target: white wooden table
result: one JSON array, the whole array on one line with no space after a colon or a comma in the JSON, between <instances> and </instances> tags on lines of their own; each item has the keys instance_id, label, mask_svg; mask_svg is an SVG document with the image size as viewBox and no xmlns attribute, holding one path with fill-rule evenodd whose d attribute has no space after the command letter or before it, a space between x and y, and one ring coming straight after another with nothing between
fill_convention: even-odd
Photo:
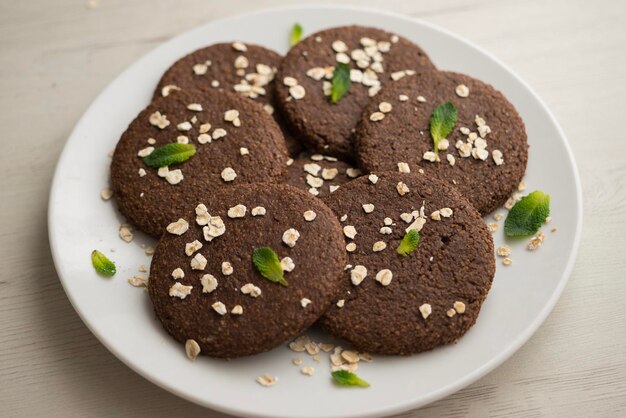
<instances>
[{"instance_id":1,"label":"white wooden table","mask_svg":"<svg viewBox=\"0 0 626 418\"><path fill-rule=\"evenodd\" d=\"M23 1L0 0L0 10L0 252L0 416L187 416L224 417L173 396L132 372L104 348L81 322L65 295L54 270L47 241L46 207L51 177L58 156L72 128L92 99L124 68L163 41L194 26L227 15L295 1L103 0L88 7L87 0ZM405 413L403 417L435 417L626 416L626 161L624 125L626 118L626 2L620 0L572 1L444 1L363 0L350 2L389 9L432 22L465 36L495 54L528 81L546 101L570 138L583 181L585 217L583 239L574 272L555 310L533 338L501 367L468 388L423 409Z\"/></svg>"}]
</instances>

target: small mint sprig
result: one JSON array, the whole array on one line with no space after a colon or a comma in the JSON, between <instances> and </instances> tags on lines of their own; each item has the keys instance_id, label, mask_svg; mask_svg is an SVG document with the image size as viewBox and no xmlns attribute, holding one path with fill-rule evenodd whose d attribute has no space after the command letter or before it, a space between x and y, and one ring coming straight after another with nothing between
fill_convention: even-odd
<instances>
[{"instance_id":1,"label":"small mint sprig","mask_svg":"<svg viewBox=\"0 0 626 418\"><path fill-rule=\"evenodd\" d=\"M261 247L256 249L253 251L252 258L253 264L263 277L275 283L278 283L284 286L288 286L288 282L284 279L284 273L279 259L276 253L270 247Z\"/></svg>"},{"instance_id":2,"label":"small mint sprig","mask_svg":"<svg viewBox=\"0 0 626 418\"><path fill-rule=\"evenodd\" d=\"M337 383L343 386L364 387L369 387L370 385L368 382L362 379L355 374L351 372L344 370L338 370L331 373L333 380Z\"/></svg>"},{"instance_id":3,"label":"small mint sprig","mask_svg":"<svg viewBox=\"0 0 626 418\"><path fill-rule=\"evenodd\" d=\"M331 103L335 104L346 94L349 89L351 84L350 73L350 65L343 63L338 63L334 71L331 83L331 93L330 97Z\"/></svg>"},{"instance_id":4,"label":"small mint sprig","mask_svg":"<svg viewBox=\"0 0 626 418\"><path fill-rule=\"evenodd\" d=\"M416 249L418 245L420 240L420 236L418 230L412 229L406 233L402 240L397 248L397 253L401 255L405 256L409 255L412 251Z\"/></svg>"},{"instance_id":5,"label":"small mint sprig","mask_svg":"<svg viewBox=\"0 0 626 418\"><path fill-rule=\"evenodd\" d=\"M504 231L506 236L512 237L529 236L535 234L545 222L550 213L550 197L541 191L537 190L524 197L515 204L511 209L508 214L504 224Z\"/></svg>"},{"instance_id":6,"label":"small mint sprig","mask_svg":"<svg viewBox=\"0 0 626 418\"><path fill-rule=\"evenodd\" d=\"M93 250L91 254L92 265L95 269L97 273L103 276L109 277L113 276L116 272L116 267L114 263L110 260L101 252L97 250Z\"/></svg>"},{"instance_id":7,"label":"small mint sprig","mask_svg":"<svg viewBox=\"0 0 626 418\"><path fill-rule=\"evenodd\" d=\"M432 113L429 124L430 133L433 139L434 153L438 156L438 145L441 139L446 138L448 134L452 131L457 121L457 110L452 102L447 102L437 106Z\"/></svg>"},{"instance_id":8,"label":"small mint sprig","mask_svg":"<svg viewBox=\"0 0 626 418\"><path fill-rule=\"evenodd\" d=\"M148 167L158 168L184 162L196 154L196 149L194 144L193 144L170 143L156 149L142 160Z\"/></svg>"},{"instance_id":9,"label":"small mint sprig","mask_svg":"<svg viewBox=\"0 0 626 418\"><path fill-rule=\"evenodd\" d=\"M297 44L300 40L302 36L303 29L301 25L299 23L295 23L291 29L289 46L292 47Z\"/></svg>"}]
</instances>

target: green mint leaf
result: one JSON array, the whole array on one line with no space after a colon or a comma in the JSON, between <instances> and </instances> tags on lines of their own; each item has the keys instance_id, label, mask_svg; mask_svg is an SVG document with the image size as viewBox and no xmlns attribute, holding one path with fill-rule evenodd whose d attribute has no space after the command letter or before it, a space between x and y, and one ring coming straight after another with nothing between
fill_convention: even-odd
<instances>
[{"instance_id":1,"label":"green mint leaf","mask_svg":"<svg viewBox=\"0 0 626 418\"><path fill-rule=\"evenodd\" d=\"M420 239L419 232L415 228L406 233L399 245L397 249L397 253L401 255L406 256L410 254L418 246Z\"/></svg>"},{"instance_id":2,"label":"green mint leaf","mask_svg":"<svg viewBox=\"0 0 626 418\"><path fill-rule=\"evenodd\" d=\"M333 380L337 383L343 386L347 386L368 387L370 386L368 382L360 378L355 374L351 372L344 370L338 370L331 373Z\"/></svg>"},{"instance_id":3,"label":"green mint leaf","mask_svg":"<svg viewBox=\"0 0 626 418\"><path fill-rule=\"evenodd\" d=\"M283 270L279 259L275 252L270 247L260 247L253 250L252 259L253 263L263 277L275 283L279 283L284 286L288 286L288 282L284 279Z\"/></svg>"},{"instance_id":4,"label":"green mint leaf","mask_svg":"<svg viewBox=\"0 0 626 418\"><path fill-rule=\"evenodd\" d=\"M114 263L110 260L101 252L95 249L91 254L92 263L95 269L99 274L104 276L109 277L113 276L116 272L116 267Z\"/></svg>"},{"instance_id":5,"label":"green mint leaf","mask_svg":"<svg viewBox=\"0 0 626 418\"><path fill-rule=\"evenodd\" d=\"M504 224L505 235L510 237L523 236L529 236L535 234L538 230L545 222L550 212L550 196L538 190L524 197L514 205L508 214Z\"/></svg>"},{"instance_id":6,"label":"green mint leaf","mask_svg":"<svg viewBox=\"0 0 626 418\"><path fill-rule=\"evenodd\" d=\"M299 23L295 23L297 24L294 24L291 30L290 39L290 47L292 47L297 44L300 40L301 39L303 30L301 25Z\"/></svg>"},{"instance_id":7,"label":"green mint leaf","mask_svg":"<svg viewBox=\"0 0 626 418\"><path fill-rule=\"evenodd\" d=\"M429 126L430 131L433 141L434 151L437 156L438 153L438 144L441 139L446 138L448 134L452 131L457 121L457 110L453 103L447 102L439 105L435 108L431 116Z\"/></svg>"},{"instance_id":8,"label":"green mint leaf","mask_svg":"<svg viewBox=\"0 0 626 418\"><path fill-rule=\"evenodd\" d=\"M336 104L345 94L349 90L351 82L350 77L350 65L342 63L338 63L333 74L332 80L331 91L331 103Z\"/></svg>"},{"instance_id":9,"label":"green mint leaf","mask_svg":"<svg viewBox=\"0 0 626 418\"><path fill-rule=\"evenodd\" d=\"M191 144L171 143L158 148L157 148L150 154L143 159L144 163L149 166L154 168L158 168L184 162L195 155L196 150L195 145Z\"/></svg>"}]
</instances>

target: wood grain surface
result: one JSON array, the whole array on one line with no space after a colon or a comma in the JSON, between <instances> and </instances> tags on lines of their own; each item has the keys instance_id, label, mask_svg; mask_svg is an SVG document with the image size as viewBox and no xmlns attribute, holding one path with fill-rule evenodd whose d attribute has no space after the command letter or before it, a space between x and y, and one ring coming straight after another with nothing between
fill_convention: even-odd
<instances>
[{"instance_id":1,"label":"wood grain surface","mask_svg":"<svg viewBox=\"0 0 626 418\"><path fill-rule=\"evenodd\" d=\"M129 64L164 41L192 27L220 17L297 1L115 0L78 0L32 1L0 0L0 126L4 126L0 140L0 261L0 416L161 417L182 416L225 417L173 396L134 373L107 351L82 323L65 296L54 269L48 245L46 211L50 183L56 161L73 126L96 95ZM583 182L585 219L582 243L571 279L552 314L530 341L501 367L469 387L428 407L405 413L400 417L626 417L626 258L622 252L626 245L626 161L624 125L626 110L626 2L619 0L574 1L456 0L430 1L364 0L348 2L391 10L426 20L449 29L484 47L518 72L539 93L557 117L571 141Z\"/></svg>"}]
</instances>

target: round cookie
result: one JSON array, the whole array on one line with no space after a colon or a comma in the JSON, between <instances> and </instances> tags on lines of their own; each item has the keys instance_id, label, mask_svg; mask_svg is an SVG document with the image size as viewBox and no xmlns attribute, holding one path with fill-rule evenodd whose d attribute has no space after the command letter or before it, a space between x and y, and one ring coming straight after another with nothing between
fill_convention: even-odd
<instances>
[{"instance_id":1,"label":"round cookie","mask_svg":"<svg viewBox=\"0 0 626 418\"><path fill-rule=\"evenodd\" d=\"M155 237L161 236L164 227L183 209L188 195L194 196L200 192L211 193L219 188L245 183L279 181L286 170L287 153L281 131L271 117L260 107L246 99L230 93L210 91L189 90L155 100L133 120L118 142L111 162L111 183L118 206L123 215L140 229ZM185 162L161 169L151 168L144 163L143 158L156 148L179 141L195 144L196 154Z\"/></svg>"},{"instance_id":2,"label":"round cookie","mask_svg":"<svg viewBox=\"0 0 626 418\"><path fill-rule=\"evenodd\" d=\"M304 39L293 47L283 60L276 77L277 102L291 129L311 150L349 160L353 159L352 134L364 107L379 88L405 76L426 70L431 71L435 68L425 53L416 45L405 39L379 29L357 26L347 26L320 31ZM331 81L335 65L339 62L349 62L351 69L351 85L347 93L335 104L331 104L329 98Z\"/></svg>"},{"instance_id":3,"label":"round cookie","mask_svg":"<svg viewBox=\"0 0 626 418\"><path fill-rule=\"evenodd\" d=\"M360 170L334 157L315 154L302 153L299 157L287 161L288 167L283 182L307 191L313 195L323 199L335 191L342 185L359 176L362 174Z\"/></svg>"},{"instance_id":4,"label":"round cookie","mask_svg":"<svg viewBox=\"0 0 626 418\"><path fill-rule=\"evenodd\" d=\"M448 72L431 72L404 79L383 90L365 109L356 133L357 158L362 169L368 171L399 170L399 163L406 163L412 172L422 170L427 175L444 180L456 186L484 216L504 203L517 187L523 176L527 165L528 147L524 123L510 102L498 91L489 85L465 75ZM433 162L433 141L429 129L429 122L435 107L449 101L455 105L458 115L458 121L446 140L439 143L439 162ZM393 108L380 119L380 105L385 102ZM442 149L447 143L447 149Z\"/></svg>"},{"instance_id":5,"label":"round cookie","mask_svg":"<svg viewBox=\"0 0 626 418\"><path fill-rule=\"evenodd\" d=\"M204 355L229 358L255 354L269 350L304 331L326 311L337 292L346 260L340 226L332 211L318 199L303 191L287 185L255 184L223 189L213 194L200 193L192 200L195 205L180 216L185 220L173 223L159 241L150 267L149 292L157 316L168 333L183 344L189 339L195 340ZM253 250L261 247L270 247L282 261L287 287L261 276L252 261Z\"/></svg>"},{"instance_id":6,"label":"round cookie","mask_svg":"<svg viewBox=\"0 0 626 418\"><path fill-rule=\"evenodd\" d=\"M445 183L423 175L392 172L385 172L363 176L343 186L327 199L328 204L342 222L347 245L355 244L356 248L348 248L348 263L336 301L322 318L319 324L331 333L352 343L357 349L373 353L406 355L431 349L457 340L475 323L495 273L495 266L492 237L480 215L458 191ZM409 254L404 256L397 253L397 249L408 229L417 229L420 236L419 245Z\"/></svg>"},{"instance_id":7,"label":"round cookie","mask_svg":"<svg viewBox=\"0 0 626 418\"><path fill-rule=\"evenodd\" d=\"M273 115L281 128L290 154L296 156L302 149L301 143L287 131L279 113L275 111L275 93L273 83L274 77L283 56L262 46L240 42L215 44L195 51L183 57L174 63L162 76L154 93L154 98L164 97L180 89L219 89L240 94L262 105L267 112Z\"/></svg>"}]
</instances>

